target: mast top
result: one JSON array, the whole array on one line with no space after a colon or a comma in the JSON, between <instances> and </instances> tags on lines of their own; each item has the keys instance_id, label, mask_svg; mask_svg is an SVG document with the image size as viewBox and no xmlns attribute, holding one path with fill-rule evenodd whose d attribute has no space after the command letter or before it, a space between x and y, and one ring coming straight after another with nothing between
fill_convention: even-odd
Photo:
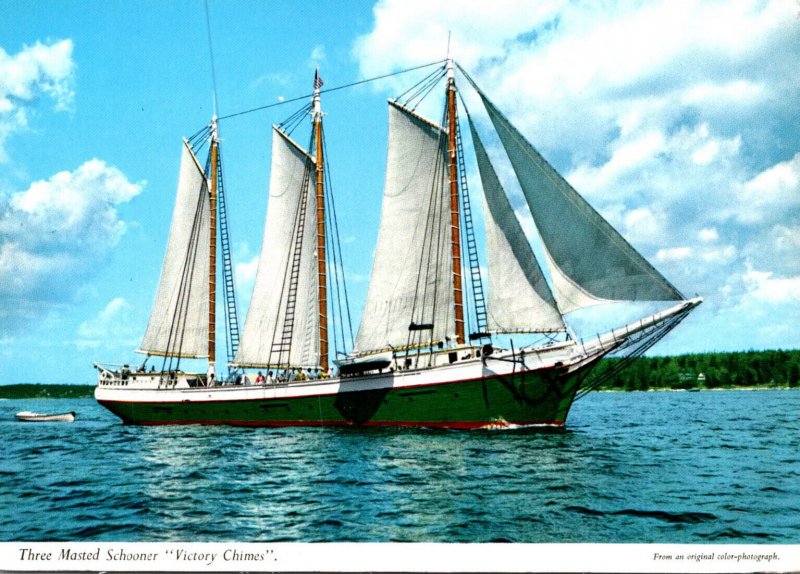
<instances>
[{"instance_id":1,"label":"mast top","mask_svg":"<svg viewBox=\"0 0 800 574\"><path fill-rule=\"evenodd\" d=\"M218 118L216 114L213 114L211 122L211 128L210 134L212 143L219 143L218 128Z\"/></svg>"},{"instance_id":2,"label":"mast top","mask_svg":"<svg viewBox=\"0 0 800 574\"><path fill-rule=\"evenodd\" d=\"M449 57L447 58L446 67L448 83L450 85L454 84L455 80L454 67L454 63L453 58Z\"/></svg>"},{"instance_id":3,"label":"mast top","mask_svg":"<svg viewBox=\"0 0 800 574\"><path fill-rule=\"evenodd\" d=\"M318 72L318 68L315 68L314 86L313 99L313 122L321 121L322 116L320 96L320 89L324 83Z\"/></svg>"}]
</instances>

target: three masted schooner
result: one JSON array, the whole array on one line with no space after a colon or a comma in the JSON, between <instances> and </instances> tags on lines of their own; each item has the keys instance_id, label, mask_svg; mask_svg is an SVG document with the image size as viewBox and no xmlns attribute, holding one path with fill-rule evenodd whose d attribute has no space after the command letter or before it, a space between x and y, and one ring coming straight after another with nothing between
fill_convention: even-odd
<instances>
[{"instance_id":1,"label":"three masted schooner","mask_svg":"<svg viewBox=\"0 0 800 574\"><path fill-rule=\"evenodd\" d=\"M254 290L241 337L236 314L216 121L208 128L209 160L202 168L190 140L184 140L175 208L155 303L140 349L149 357L162 357L160 368L95 365L100 375L95 395L98 402L129 424L220 424L256 426L325 425L401 426L471 429L541 425L563 426L575 397L593 388L587 375L608 353L640 354L671 330L702 300L685 298L564 180L483 93L464 70L448 59L423 86L426 93L442 78L447 80L442 124L424 118L411 105L390 99L387 161L381 219L366 302L355 340L347 353L337 352L329 365L329 310L333 308L328 292L329 260L337 251L329 232L320 81L316 74L309 110L313 129L308 150L301 148L282 125L273 127L271 175L264 235ZM466 113L483 195L487 266L480 265L459 122L456 66L475 92L487 115L497 145L487 146L472 115ZM583 342L573 335L564 315L594 304L621 301L672 301L671 307ZM549 281L514 211L495 163L499 152L510 168L536 225ZM221 245L230 375L218 378L215 372L217 243ZM499 334L542 334L544 341L520 348L499 346ZM180 369L180 358L208 358L208 371L190 373Z\"/></svg>"}]
</instances>

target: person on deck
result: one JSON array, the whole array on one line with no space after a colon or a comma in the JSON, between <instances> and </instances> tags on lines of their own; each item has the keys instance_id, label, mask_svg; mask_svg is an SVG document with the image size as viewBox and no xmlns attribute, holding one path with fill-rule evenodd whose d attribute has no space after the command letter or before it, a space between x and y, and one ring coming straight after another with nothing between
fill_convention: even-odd
<instances>
[{"instance_id":1,"label":"person on deck","mask_svg":"<svg viewBox=\"0 0 800 574\"><path fill-rule=\"evenodd\" d=\"M215 367L213 363L211 363L208 367L207 376L207 380L206 384L210 387L215 385Z\"/></svg>"},{"instance_id":2,"label":"person on deck","mask_svg":"<svg viewBox=\"0 0 800 574\"><path fill-rule=\"evenodd\" d=\"M259 371L256 377L255 382L258 385L263 384L265 383L265 379L262 373Z\"/></svg>"}]
</instances>

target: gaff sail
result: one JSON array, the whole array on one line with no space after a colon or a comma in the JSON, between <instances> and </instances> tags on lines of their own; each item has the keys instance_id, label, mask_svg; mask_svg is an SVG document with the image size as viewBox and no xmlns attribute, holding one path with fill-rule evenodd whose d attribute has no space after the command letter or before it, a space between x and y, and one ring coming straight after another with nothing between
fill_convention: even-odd
<instances>
[{"instance_id":1,"label":"gaff sail","mask_svg":"<svg viewBox=\"0 0 800 574\"><path fill-rule=\"evenodd\" d=\"M389 134L386 173L380 226L367 298L355 344L355 353L405 347L409 341L409 328L425 327L423 341L438 341L452 336L455 330L452 261L450 255L450 219L447 171L447 135L442 128L394 102L389 102ZM421 337L424 330L417 330Z\"/></svg>"},{"instance_id":2,"label":"gaff sail","mask_svg":"<svg viewBox=\"0 0 800 574\"><path fill-rule=\"evenodd\" d=\"M146 331L140 346L140 351L152 355L199 358L208 357L209 269L210 203L208 185L204 172L188 143L184 140L176 199L165 257L163 262L159 284Z\"/></svg>"},{"instance_id":3,"label":"gaff sail","mask_svg":"<svg viewBox=\"0 0 800 574\"><path fill-rule=\"evenodd\" d=\"M232 362L239 367L314 368L320 365L319 311L316 241L317 216L315 207L314 180L309 175L315 167L313 158L277 127L273 133L269 200L261 252L253 293L238 351Z\"/></svg>"}]
</instances>

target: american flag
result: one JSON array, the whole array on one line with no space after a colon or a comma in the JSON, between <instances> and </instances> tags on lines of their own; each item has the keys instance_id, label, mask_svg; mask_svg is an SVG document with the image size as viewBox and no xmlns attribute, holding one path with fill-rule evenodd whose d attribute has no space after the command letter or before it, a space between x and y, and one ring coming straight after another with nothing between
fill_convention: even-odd
<instances>
[{"instance_id":1,"label":"american flag","mask_svg":"<svg viewBox=\"0 0 800 574\"><path fill-rule=\"evenodd\" d=\"M315 71L314 88L314 89L318 89L322 87L324 83L321 77L319 76L318 71Z\"/></svg>"}]
</instances>

